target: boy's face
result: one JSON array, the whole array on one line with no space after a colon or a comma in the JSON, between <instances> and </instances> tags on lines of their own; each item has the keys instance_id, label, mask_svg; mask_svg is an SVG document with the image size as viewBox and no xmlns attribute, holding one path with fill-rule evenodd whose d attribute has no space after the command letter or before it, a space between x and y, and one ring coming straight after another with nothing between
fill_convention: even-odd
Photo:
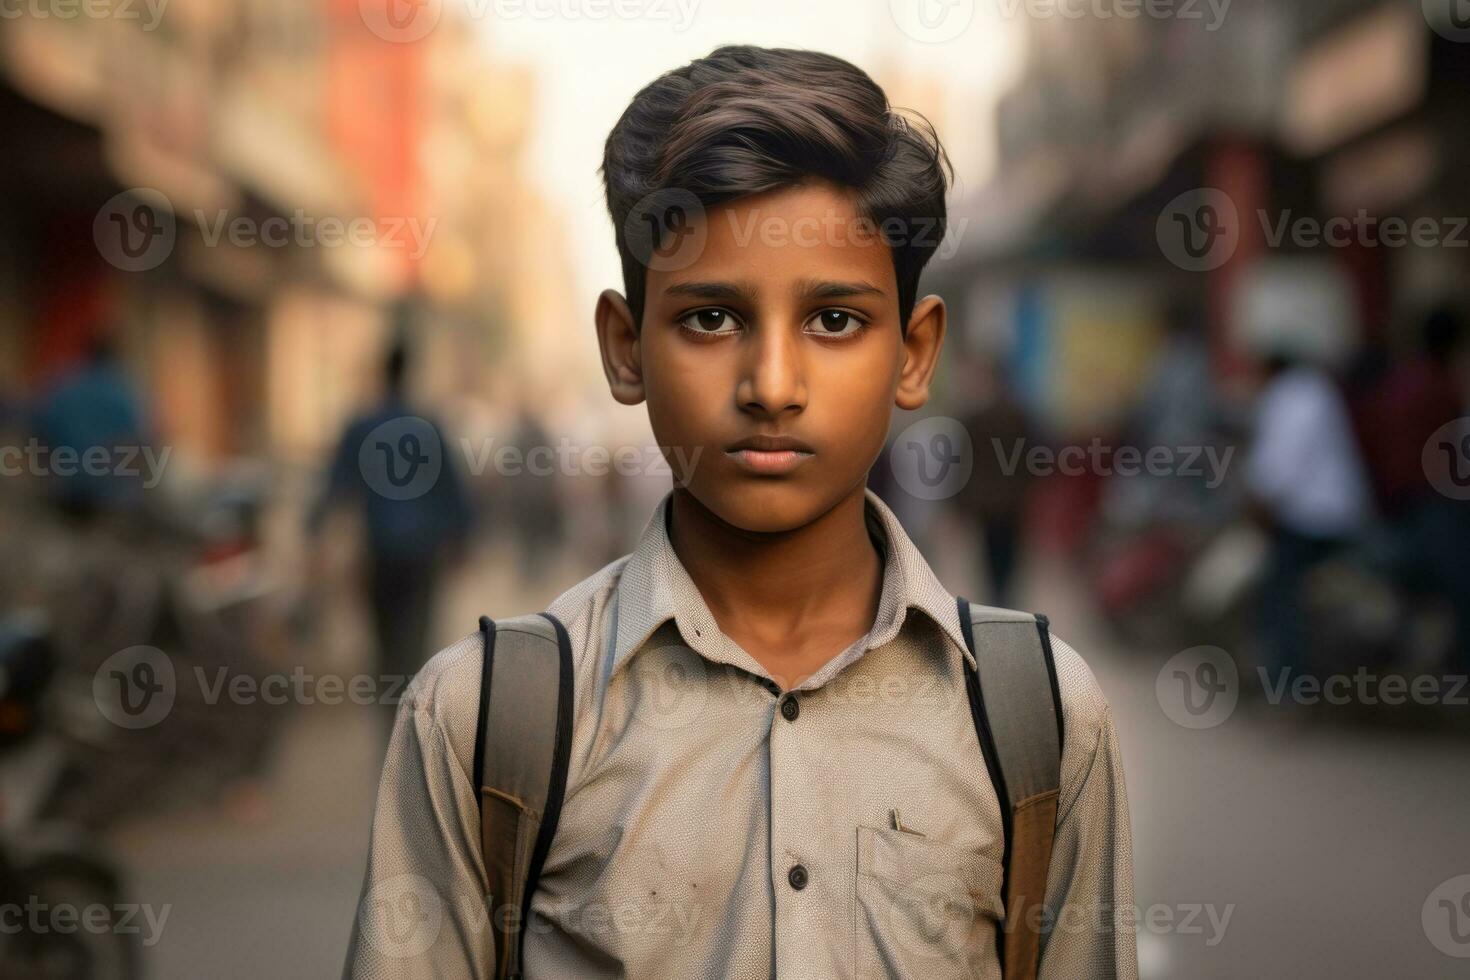
<instances>
[{"instance_id":1,"label":"boy's face","mask_svg":"<svg viewBox=\"0 0 1470 980\"><path fill-rule=\"evenodd\" d=\"M924 404L946 324L942 301L932 296L917 303L905 338L900 327L896 276L890 249L861 219L849 194L829 184L813 182L735 201L710 210L703 219L703 245L694 260L676 271L648 270L642 329L636 329L621 295L605 292L596 310L600 343L614 398L629 405L646 399L653 431L679 482L706 508L734 527L757 532L783 532L810 523L860 488L884 445L892 406L915 410ZM794 448L767 452L738 445L759 436L790 440Z\"/></svg>"}]
</instances>

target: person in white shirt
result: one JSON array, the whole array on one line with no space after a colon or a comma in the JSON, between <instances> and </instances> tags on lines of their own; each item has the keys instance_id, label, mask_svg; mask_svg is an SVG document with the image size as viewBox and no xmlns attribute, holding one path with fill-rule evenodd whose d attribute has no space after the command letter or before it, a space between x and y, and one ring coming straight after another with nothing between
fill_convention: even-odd
<instances>
[{"instance_id":1,"label":"person in white shirt","mask_svg":"<svg viewBox=\"0 0 1470 980\"><path fill-rule=\"evenodd\" d=\"M1273 539L1268 570L1261 596L1262 633L1271 667L1278 670L1302 668L1307 640L1301 601L1302 584L1309 571L1358 535L1372 518L1371 490L1345 401L1332 377L1324 370L1303 361L1277 355L1267 362L1267 381L1258 404L1254 443L1247 461L1247 482L1255 513Z\"/></svg>"}]
</instances>

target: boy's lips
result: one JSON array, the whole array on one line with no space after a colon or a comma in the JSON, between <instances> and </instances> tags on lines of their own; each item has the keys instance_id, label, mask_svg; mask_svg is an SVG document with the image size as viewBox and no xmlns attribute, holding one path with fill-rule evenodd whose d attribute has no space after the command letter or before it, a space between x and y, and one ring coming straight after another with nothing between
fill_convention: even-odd
<instances>
[{"instance_id":1,"label":"boy's lips","mask_svg":"<svg viewBox=\"0 0 1470 980\"><path fill-rule=\"evenodd\" d=\"M756 435L749 437L731 445L726 451L727 456L742 468L759 475L782 475L793 471L815 454L810 446L794 438Z\"/></svg>"}]
</instances>

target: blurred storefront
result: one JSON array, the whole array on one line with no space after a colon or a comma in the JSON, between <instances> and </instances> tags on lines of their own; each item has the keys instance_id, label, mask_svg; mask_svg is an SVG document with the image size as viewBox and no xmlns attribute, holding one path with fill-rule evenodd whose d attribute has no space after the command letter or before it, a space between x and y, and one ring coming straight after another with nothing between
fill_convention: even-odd
<instances>
[{"instance_id":1,"label":"blurred storefront","mask_svg":"<svg viewBox=\"0 0 1470 980\"><path fill-rule=\"evenodd\" d=\"M1463 300L1470 260L1470 233L1460 224L1470 212L1470 197L1461 178L1470 162L1470 144L1463 125L1465 97L1470 91L1470 46L1451 40L1433 28L1418 4L1375 5L1312 36L1296 60L1283 99L1282 140L1313 169L1318 215L1364 223L1366 242L1355 237L1340 255L1357 285L1369 328L1393 346L1407 342L1403 321L1421 308L1450 297ZM1383 229L1391 221L1435 230L1433 235L1409 234L1400 247L1385 247Z\"/></svg>"},{"instance_id":2,"label":"blurred storefront","mask_svg":"<svg viewBox=\"0 0 1470 980\"><path fill-rule=\"evenodd\" d=\"M1465 305L1470 242L1470 196L1459 178L1470 161L1463 115L1470 76L1470 35L1453 41L1453 26L1437 25L1419 0L1298 0L1234 3L1222 17L1028 17L1026 68L997 111L998 167L989 185L963 199L951 216L951 236L927 283L949 299L957 352L1000 361L1043 438L1055 446L1124 439L1157 366L1164 363L1170 317L1188 308L1235 422L1247 418L1244 323L1258 307L1258 273L1270 266L1305 270L1345 295L1339 332L1367 345L1352 370L1363 378L1414 345L1423 309L1443 301ZM1054 547L1078 543L1100 506L1104 480L1094 475L1048 482L1035 496L1034 525ZM1178 253L1168 222L1215 223L1228 244L1214 257ZM1344 240L1323 241L1322 228L1351 229ZM1383 231L1409 228L1407 240L1391 242ZM1434 234L1417 240L1411 229L1422 226Z\"/></svg>"},{"instance_id":3,"label":"blurred storefront","mask_svg":"<svg viewBox=\"0 0 1470 980\"><path fill-rule=\"evenodd\" d=\"M1159 212L1175 195L1202 186L1220 186L1238 200L1257 201L1270 194L1278 156L1265 137L1275 83L1285 72L1277 6L1252 5L1234 9L1223 23L1142 18L1034 18L1028 21L1028 64L1022 78L1003 100L998 113L999 166L995 181L956 218L967 227L953 258L938 265L934 275L957 302L957 321L966 347L1007 357L1033 411L1058 437L1082 437L1114 426L1148 371L1167 295L1184 275L1159 250L1156 229ZM1245 261L1253 244L1244 242L1237 260Z\"/></svg>"},{"instance_id":4,"label":"blurred storefront","mask_svg":"<svg viewBox=\"0 0 1470 980\"><path fill-rule=\"evenodd\" d=\"M548 342L546 324L566 321L559 227L520 174L534 96L529 74L492 62L476 32L450 18L418 43L395 43L369 30L358 0L171 0L159 17L21 16L0 21L0 130L12 158L0 227L6 281L0 326L6 387L16 400L39 392L106 332L152 402L158 436L200 467L238 455L304 463L318 457L354 406L371 391L395 303L409 293L421 297L422 388L433 399L484 386L477 372ZM109 236L144 232L144 254L119 256Z\"/></svg>"},{"instance_id":5,"label":"blurred storefront","mask_svg":"<svg viewBox=\"0 0 1470 980\"><path fill-rule=\"evenodd\" d=\"M1084 436L1109 427L1125 409L1147 369L1170 295L1200 298L1217 370L1228 377L1240 366L1231 327L1242 274L1261 257L1312 252L1349 270L1367 332L1392 330L1417 307L1463 289L1467 251L1450 246L1452 215L1470 214L1462 181L1468 154L1461 118L1470 80L1470 47L1436 32L1419 2L1302 1L1286 3L1237 3L1222 20L1141 17L1033 18L1028 21L1028 67L1001 105L998 118L999 166L995 179L952 217L955 253L934 266L934 282L952 301L963 348L1007 357L1033 408L1061 436ZM1236 209L1238 239L1227 260L1203 270L1183 267L1160 246L1159 223L1175 201L1202 188L1222 193ZM1306 218L1320 226L1337 217L1368 224L1367 240L1329 248L1274 237L1281 222ZM1389 219L1434 219L1445 240L1430 246L1382 247L1372 230Z\"/></svg>"},{"instance_id":6,"label":"blurred storefront","mask_svg":"<svg viewBox=\"0 0 1470 980\"><path fill-rule=\"evenodd\" d=\"M196 230L178 216L242 210L243 194L211 152L213 68L209 41L219 28L210 22L220 8L185 2L176 6L167 29L144 30L144 22L113 17L25 17L7 20L3 33L8 131L5 144L19 149L24 163L7 187L7 246L22 257L22 274L4 332L21 366L18 390L44 388L104 333L116 340L128 365L144 380L158 409L159 435L191 453L205 457L236 451L248 436L231 428L241 401L248 403L261 383L250 375L250 303L217 288L220 281L249 284L248 266L221 278L193 259ZM137 273L118 269L103 237L113 233L108 213L145 222ZM146 188L151 201L168 201L168 214L146 214L116 196L131 188ZM148 249L173 252L154 263Z\"/></svg>"}]
</instances>

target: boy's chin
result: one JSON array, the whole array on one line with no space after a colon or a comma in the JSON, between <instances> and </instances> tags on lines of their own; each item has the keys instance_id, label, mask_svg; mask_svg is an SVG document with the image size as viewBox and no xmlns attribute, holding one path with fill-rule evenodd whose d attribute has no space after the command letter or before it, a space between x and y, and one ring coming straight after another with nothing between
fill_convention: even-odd
<instances>
[{"instance_id":1,"label":"boy's chin","mask_svg":"<svg viewBox=\"0 0 1470 980\"><path fill-rule=\"evenodd\" d=\"M792 481L749 479L723 485L715 491L705 492L696 487L687 488L704 507L727 525L752 533L777 534L798 529L814 521L834 505L835 500L830 500L809 485Z\"/></svg>"}]
</instances>

